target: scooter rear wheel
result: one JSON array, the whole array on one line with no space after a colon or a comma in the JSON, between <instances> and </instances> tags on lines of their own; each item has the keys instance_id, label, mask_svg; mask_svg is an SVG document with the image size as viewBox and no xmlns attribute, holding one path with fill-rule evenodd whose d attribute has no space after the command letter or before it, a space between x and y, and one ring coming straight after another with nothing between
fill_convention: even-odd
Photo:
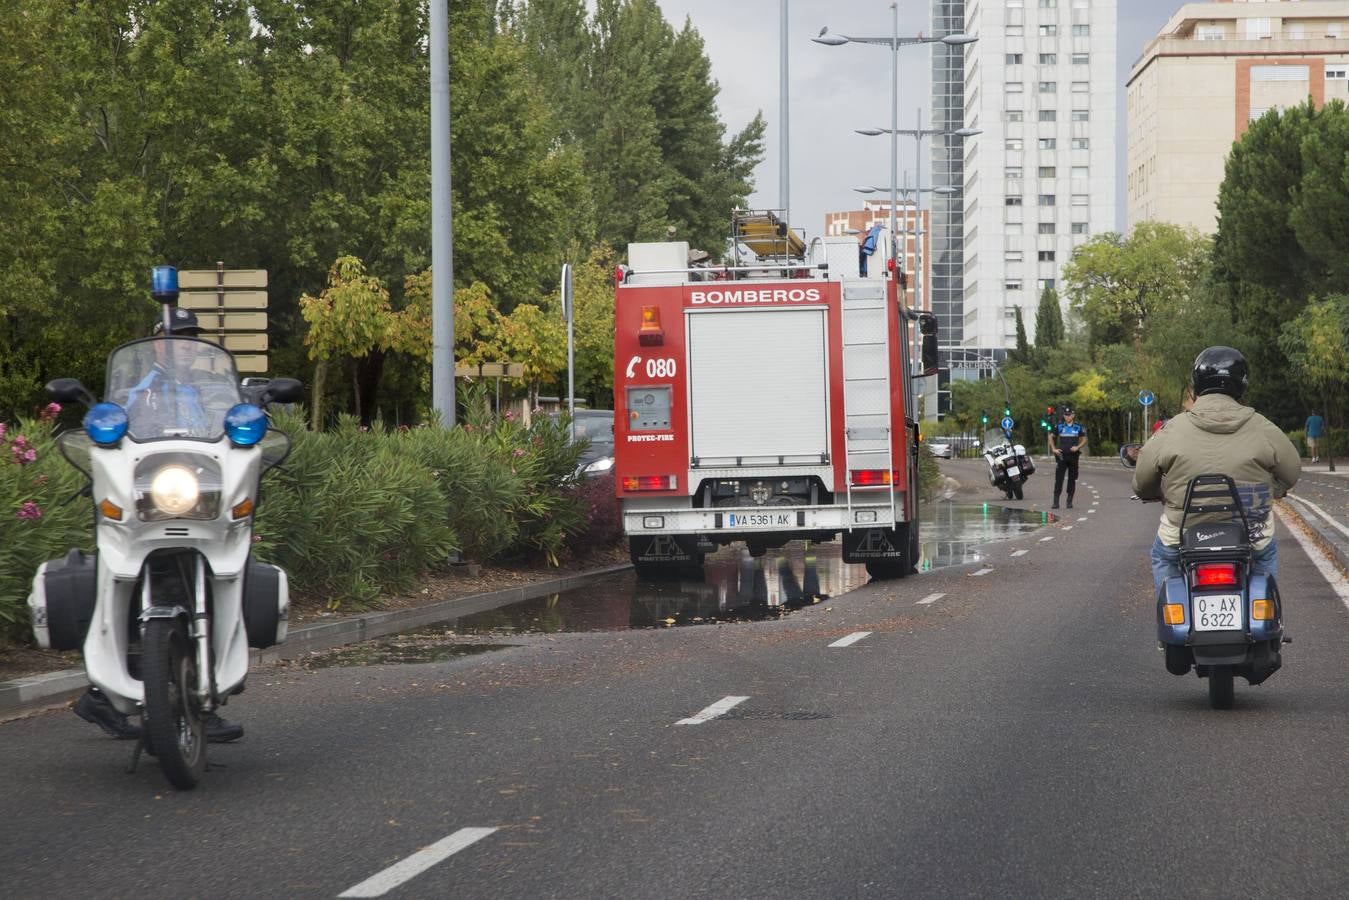
<instances>
[{"instance_id":1,"label":"scooter rear wheel","mask_svg":"<svg viewBox=\"0 0 1349 900\"><path fill-rule=\"evenodd\" d=\"M206 740L203 715L192 693L196 680L196 666L190 646L178 622L167 619L152 619L147 623L143 644L143 667L145 698L144 736L169 782L178 790L194 789L206 768Z\"/></svg>"},{"instance_id":2,"label":"scooter rear wheel","mask_svg":"<svg viewBox=\"0 0 1349 900\"><path fill-rule=\"evenodd\" d=\"M1207 677L1208 681L1209 697L1211 708L1227 710L1232 708L1234 704L1234 673L1231 665L1210 666Z\"/></svg>"}]
</instances>

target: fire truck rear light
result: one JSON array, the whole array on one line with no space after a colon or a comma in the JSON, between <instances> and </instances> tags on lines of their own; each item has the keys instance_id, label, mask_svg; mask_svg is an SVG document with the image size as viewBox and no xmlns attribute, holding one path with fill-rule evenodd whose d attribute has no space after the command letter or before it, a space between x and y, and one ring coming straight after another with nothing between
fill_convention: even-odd
<instances>
[{"instance_id":1,"label":"fire truck rear light","mask_svg":"<svg viewBox=\"0 0 1349 900\"><path fill-rule=\"evenodd\" d=\"M623 478L623 489L628 492L641 491L653 491L674 490L677 486L677 475L643 475L641 476Z\"/></svg>"},{"instance_id":2,"label":"fire truck rear light","mask_svg":"<svg viewBox=\"0 0 1349 900\"><path fill-rule=\"evenodd\" d=\"M639 346L662 346L664 334L661 325L659 307L655 306L642 306L641 323L639 331Z\"/></svg>"},{"instance_id":3,"label":"fire truck rear light","mask_svg":"<svg viewBox=\"0 0 1349 900\"><path fill-rule=\"evenodd\" d=\"M879 487L891 485L891 470L869 470L850 470L850 481L853 486L862 487Z\"/></svg>"},{"instance_id":4,"label":"fire truck rear light","mask_svg":"<svg viewBox=\"0 0 1349 900\"><path fill-rule=\"evenodd\" d=\"M664 526L664 516L645 516L643 519L643 527L650 529L662 529Z\"/></svg>"},{"instance_id":5,"label":"fire truck rear light","mask_svg":"<svg viewBox=\"0 0 1349 900\"><path fill-rule=\"evenodd\" d=\"M877 514L875 510L859 510L855 512L855 522L861 524L877 522Z\"/></svg>"}]
</instances>

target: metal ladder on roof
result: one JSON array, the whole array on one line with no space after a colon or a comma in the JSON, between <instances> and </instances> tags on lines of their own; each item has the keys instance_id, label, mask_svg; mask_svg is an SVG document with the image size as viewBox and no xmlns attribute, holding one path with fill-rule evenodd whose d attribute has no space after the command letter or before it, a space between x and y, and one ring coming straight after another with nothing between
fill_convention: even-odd
<instances>
[{"instance_id":1,"label":"metal ladder on roof","mask_svg":"<svg viewBox=\"0 0 1349 900\"><path fill-rule=\"evenodd\" d=\"M890 520L876 525L894 527L895 489L893 467L894 428L891 419L891 378L886 305L886 281L879 279L847 279L842 282L842 345L844 384L845 473L849 528L853 526L852 471L865 469L880 470L891 473L888 482Z\"/></svg>"}]
</instances>

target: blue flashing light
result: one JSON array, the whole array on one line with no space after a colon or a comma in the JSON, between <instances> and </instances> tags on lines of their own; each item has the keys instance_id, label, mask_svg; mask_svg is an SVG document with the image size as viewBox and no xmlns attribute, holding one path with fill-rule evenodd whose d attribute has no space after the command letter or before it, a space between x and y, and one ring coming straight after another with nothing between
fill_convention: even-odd
<instances>
[{"instance_id":1,"label":"blue flashing light","mask_svg":"<svg viewBox=\"0 0 1349 900\"><path fill-rule=\"evenodd\" d=\"M151 293L154 300L161 303L171 303L176 302L179 296L178 275L176 268L172 266L155 266L152 270L152 278Z\"/></svg>"},{"instance_id":2,"label":"blue flashing light","mask_svg":"<svg viewBox=\"0 0 1349 900\"><path fill-rule=\"evenodd\" d=\"M129 422L127 412L119 405L109 402L100 402L91 407L84 417L83 426L89 437L99 446L111 446L117 444L127 432Z\"/></svg>"},{"instance_id":3,"label":"blue flashing light","mask_svg":"<svg viewBox=\"0 0 1349 900\"><path fill-rule=\"evenodd\" d=\"M268 425L266 414L260 407L246 402L234 406L227 412L224 421L225 431L232 443L241 447L249 447L258 443L266 433Z\"/></svg>"}]
</instances>

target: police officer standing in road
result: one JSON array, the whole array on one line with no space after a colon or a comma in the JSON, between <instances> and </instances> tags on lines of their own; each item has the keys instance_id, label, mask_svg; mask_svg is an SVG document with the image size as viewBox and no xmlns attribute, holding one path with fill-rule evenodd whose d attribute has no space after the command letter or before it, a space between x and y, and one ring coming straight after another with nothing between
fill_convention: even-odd
<instances>
[{"instance_id":1,"label":"police officer standing in road","mask_svg":"<svg viewBox=\"0 0 1349 900\"><path fill-rule=\"evenodd\" d=\"M1052 508L1058 510L1065 477L1067 473L1067 508L1073 508L1073 500L1078 472L1080 454L1088 442L1084 428L1076 422L1074 410L1069 406L1065 405L1062 410L1064 420L1054 426L1048 436L1048 447L1057 460Z\"/></svg>"}]
</instances>

